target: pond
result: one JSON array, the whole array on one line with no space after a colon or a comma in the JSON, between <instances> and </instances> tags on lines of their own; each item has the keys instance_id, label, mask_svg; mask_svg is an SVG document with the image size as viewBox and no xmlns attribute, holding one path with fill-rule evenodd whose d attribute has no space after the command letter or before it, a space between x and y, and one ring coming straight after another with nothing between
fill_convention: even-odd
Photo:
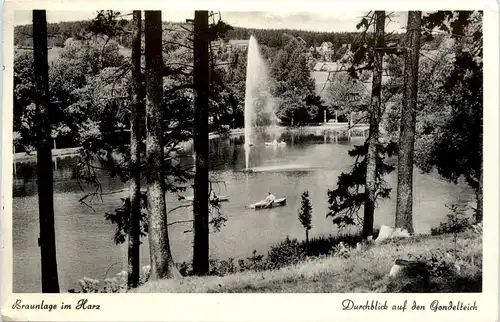
<instances>
[{"instance_id":1,"label":"pond","mask_svg":"<svg viewBox=\"0 0 500 322\"><path fill-rule=\"evenodd\" d=\"M221 212L227 216L226 226L210 235L210 256L217 259L240 258L251 256L253 250L265 255L270 246L288 237L303 239L305 234L297 218L301 193L308 189L313 206L312 236L335 234L337 230L326 214L328 210L327 189L333 189L341 172L348 171L354 160L347 153L354 144L362 144L364 138L354 138L349 142L339 142L328 136L303 136L291 135L285 137L286 145L274 146L255 145L250 152L249 164L257 171L245 174L245 154L241 137L211 140L212 168L211 175L222 183L215 187L219 195L230 195L230 201L222 203ZM75 176L76 160L72 158L58 159L54 174L55 182L55 218L58 267L61 291L65 292L72 288L79 289L77 281L85 276L103 280L106 275L110 277L126 268L127 254L126 245L115 245L113 241L115 226L104 219L104 212L111 212L121 205L121 200L128 192L104 195L101 200L92 202L92 208L78 202L90 189L82 190ZM39 230L36 189L36 164L17 164L13 185L14 192L13 207L14 292L40 292L40 253L37 241ZM415 229L417 233L425 233L446 219L448 210L444 205L453 203L474 204L474 194L463 182L455 185L441 179L435 174L422 174L416 169L414 179L414 207ZM192 254L192 241L191 224L186 223L170 226L169 234L175 262L190 261ZM394 224L396 186L397 178L393 172L386 179L393 189L390 200L380 202L375 212L375 226ZM287 206L261 210L247 209L249 205L265 198L269 191L278 197L287 197ZM117 179L101 174L100 179L105 193L128 187ZM184 208L169 215L169 221L191 219L192 208ZM149 251L146 237L141 247L141 265L149 265ZM169 194L167 198L167 207L171 209L181 204L177 197ZM184 162L192 162L192 156L184 157ZM192 195L192 191L186 191L184 195Z\"/></svg>"}]
</instances>

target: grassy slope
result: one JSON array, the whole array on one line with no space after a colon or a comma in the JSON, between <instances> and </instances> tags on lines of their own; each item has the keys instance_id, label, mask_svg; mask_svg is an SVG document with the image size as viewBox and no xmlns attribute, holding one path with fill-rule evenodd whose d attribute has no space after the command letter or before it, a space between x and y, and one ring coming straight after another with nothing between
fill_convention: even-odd
<instances>
[{"instance_id":1,"label":"grassy slope","mask_svg":"<svg viewBox=\"0 0 500 322\"><path fill-rule=\"evenodd\" d=\"M149 282L138 288L135 292L154 293L163 293L172 292L176 293L245 292L297 292L301 293L312 292L330 292L334 293L353 292L384 292L389 282L388 274L396 259L411 259L408 255L423 255L429 257L431 253L436 254L446 254L446 250L453 249L455 244L453 235L443 235L439 236L419 236L407 239L394 240L351 251L349 258L331 257L311 259L300 264L275 271L253 272L245 272L219 277L212 276L206 277L190 277L179 280L162 280ZM459 234L456 243L460 259L444 256L450 263L458 265L453 278L435 278L430 281L436 283L430 291L453 292L480 291L482 271L482 238L478 235L470 232Z\"/></svg>"}]
</instances>

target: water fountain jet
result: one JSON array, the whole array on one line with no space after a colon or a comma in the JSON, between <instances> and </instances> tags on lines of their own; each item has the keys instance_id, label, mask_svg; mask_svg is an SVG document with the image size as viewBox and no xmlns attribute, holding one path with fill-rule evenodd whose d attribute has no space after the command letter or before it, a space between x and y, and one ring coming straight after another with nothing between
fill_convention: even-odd
<instances>
[{"instance_id":1,"label":"water fountain jet","mask_svg":"<svg viewBox=\"0 0 500 322\"><path fill-rule=\"evenodd\" d=\"M249 159L251 147L255 144L256 137L253 129L258 126L265 126L271 129L271 135L272 139L276 140L276 133L277 119L275 113L275 100L269 91L269 76L268 67L265 61L261 56L259 46L256 38L252 35L249 40L247 59L246 83L244 112L245 126L245 141L244 145L245 153L245 172L252 172L249 168Z\"/></svg>"}]
</instances>

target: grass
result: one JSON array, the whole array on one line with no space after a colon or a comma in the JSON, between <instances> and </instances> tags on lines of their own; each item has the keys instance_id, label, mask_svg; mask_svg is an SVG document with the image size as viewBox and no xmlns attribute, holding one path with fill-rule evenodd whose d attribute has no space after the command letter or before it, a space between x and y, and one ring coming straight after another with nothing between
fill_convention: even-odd
<instances>
[{"instance_id":1,"label":"grass","mask_svg":"<svg viewBox=\"0 0 500 322\"><path fill-rule=\"evenodd\" d=\"M358 249L353 248L342 255L310 257L300 263L275 270L257 271L248 271L221 276L187 277L176 280L160 280L148 282L133 291L140 293L240 293L254 292L263 293L269 292L276 293L338 293L353 292L357 293L388 292L481 292L482 278L482 236L470 230L457 235L447 234L436 236L425 235L373 244L366 244ZM425 289L408 288L409 282L403 278L396 279L387 276L396 259L414 259L416 258L434 264L433 259L438 258L436 267L444 267L448 269L432 275Z\"/></svg>"}]
</instances>

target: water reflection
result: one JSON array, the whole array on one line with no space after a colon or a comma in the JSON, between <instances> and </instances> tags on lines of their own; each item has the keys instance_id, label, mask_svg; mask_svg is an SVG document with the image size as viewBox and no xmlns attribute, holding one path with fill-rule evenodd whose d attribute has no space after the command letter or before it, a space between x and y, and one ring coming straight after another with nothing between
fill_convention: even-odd
<instances>
[{"instance_id":1,"label":"water reflection","mask_svg":"<svg viewBox=\"0 0 500 322\"><path fill-rule=\"evenodd\" d=\"M348 170L353 161L347 153L353 144L362 144L363 138L353 138L351 142L335 141L327 132L317 135L282 135L287 145L275 147L262 145L253 146L250 157L250 165L259 171L245 174L245 156L242 137L212 140L210 148L211 173L224 183L217 187L219 194L229 195L231 200L222 204L221 211L229 218L224 228L210 236L210 253L212 257L222 259L247 257L255 250L260 253L266 253L270 245L277 243L287 237L304 238L304 232L297 218L297 211L300 207L300 194L305 190L309 191L313 207L313 227L310 233L311 237L332 234L337 232L330 218L326 218L328 207L326 191L334 187L341 172ZM59 159L54 173L57 247L61 290L78 287L77 280L85 276L101 278L113 263L122 263L112 267L108 275L114 274L126 267L126 246L113 244L114 225L104 220L104 213L112 211L121 204L121 199L128 193L108 195L92 204L93 210L77 201L85 194L76 179L76 158ZM36 190L36 164L18 164L14 180L13 223L14 263L14 292L39 292L39 251L37 240L39 232ZM414 205L415 227L416 232L425 232L443 220L448 212L444 204L460 202L471 203L475 198L467 185L454 185L444 181L433 175L422 175L417 170L415 174ZM192 234L184 231L191 229L189 223L169 227L173 255L176 261L190 261L192 254ZM392 174L386 178L393 189L390 200L380 202L375 214L375 225L392 225L395 206L396 175ZM278 197L287 197L287 206L263 210L247 209L249 205L265 198L269 190ZM99 172L99 178L105 192L125 188L126 184ZM183 209L169 215L169 220L191 219L192 209ZM147 265L149 261L148 243L146 238L141 248L141 265ZM181 203L175 196L167 195L167 206L171 209ZM192 153L188 150L181 160L182 164L193 165ZM188 189L184 194L192 196L192 190Z\"/></svg>"}]
</instances>

